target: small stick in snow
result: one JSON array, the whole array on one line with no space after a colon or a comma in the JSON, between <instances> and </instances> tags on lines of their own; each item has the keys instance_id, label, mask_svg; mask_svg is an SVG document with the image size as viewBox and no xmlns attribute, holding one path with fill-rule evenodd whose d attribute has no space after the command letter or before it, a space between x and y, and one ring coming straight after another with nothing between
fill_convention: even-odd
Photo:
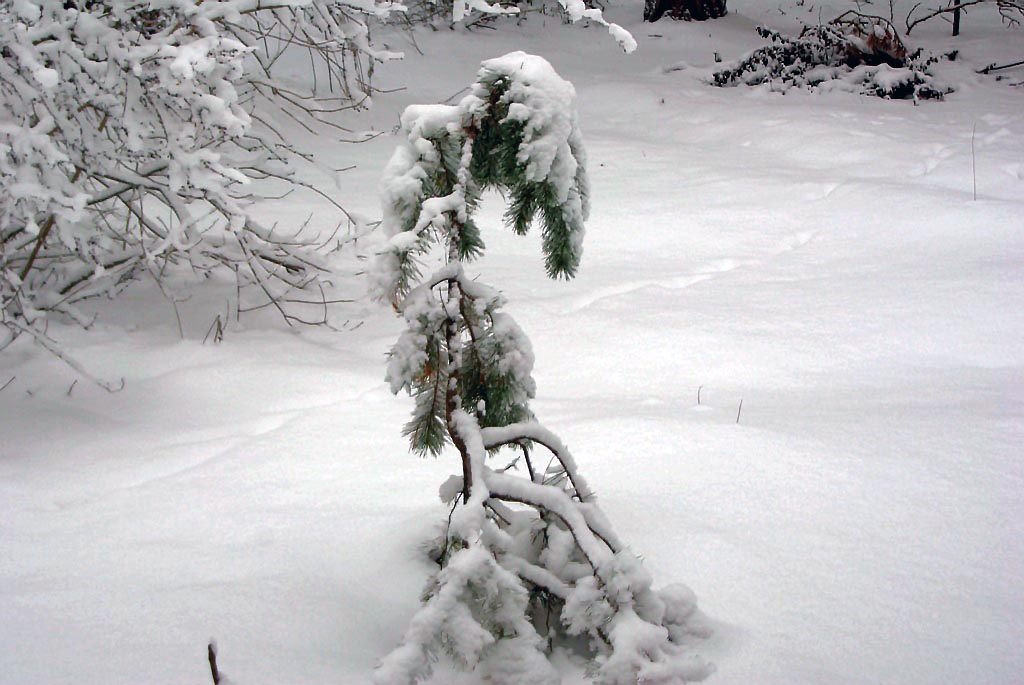
<instances>
[{"instance_id":1,"label":"small stick in snow","mask_svg":"<svg viewBox=\"0 0 1024 685\"><path fill-rule=\"evenodd\" d=\"M203 345L209 339L212 332L213 336L212 339L214 344L218 344L223 340L224 330L224 326L219 313L212 323L203 339Z\"/></svg>"},{"instance_id":2,"label":"small stick in snow","mask_svg":"<svg viewBox=\"0 0 1024 685\"><path fill-rule=\"evenodd\" d=\"M446 99L440 102L443 104L448 104L452 102L456 98L469 90L469 87L464 87Z\"/></svg>"},{"instance_id":3,"label":"small stick in snow","mask_svg":"<svg viewBox=\"0 0 1024 685\"><path fill-rule=\"evenodd\" d=\"M0 387L0 391L2 391L12 383L13 383L16 378L16 376L12 376L8 381L1 386Z\"/></svg>"},{"instance_id":4,"label":"small stick in snow","mask_svg":"<svg viewBox=\"0 0 1024 685\"><path fill-rule=\"evenodd\" d=\"M742 397L739 403L737 415L736 419L736 423L739 424L740 423L740 419L742 408L743 402Z\"/></svg>"},{"instance_id":5,"label":"small stick in snow","mask_svg":"<svg viewBox=\"0 0 1024 685\"><path fill-rule=\"evenodd\" d=\"M67 396L70 397L72 396L73 389L77 383L77 379L75 379L71 384L67 392Z\"/></svg>"},{"instance_id":6,"label":"small stick in snow","mask_svg":"<svg viewBox=\"0 0 1024 685\"><path fill-rule=\"evenodd\" d=\"M698 389L697 394L697 406L701 405L701 393L703 386L702 384Z\"/></svg>"},{"instance_id":7,"label":"small stick in snow","mask_svg":"<svg viewBox=\"0 0 1024 685\"><path fill-rule=\"evenodd\" d=\"M992 72L1024 65L1024 60L1019 61L1001 65L997 65L996 63L992 63L977 72L980 74L987 74Z\"/></svg>"},{"instance_id":8,"label":"small stick in snow","mask_svg":"<svg viewBox=\"0 0 1024 685\"><path fill-rule=\"evenodd\" d=\"M181 320L180 313L178 307L178 302L174 299L171 300L175 315L180 339L184 340L185 338L183 330L183 325Z\"/></svg>"},{"instance_id":9,"label":"small stick in snow","mask_svg":"<svg viewBox=\"0 0 1024 685\"><path fill-rule=\"evenodd\" d=\"M212 678L215 685L219 685L221 681L221 675L218 669L216 660L217 656L216 649L216 644L213 640L208 643L208 659L211 671Z\"/></svg>"},{"instance_id":10,"label":"small stick in snow","mask_svg":"<svg viewBox=\"0 0 1024 685\"><path fill-rule=\"evenodd\" d=\"M972 131L971 145L972 163L973 196L973 200L977 202L977 184L976 165L975 142L976 136L977 124L975 121Z\"/></svg>"}]
</instances>

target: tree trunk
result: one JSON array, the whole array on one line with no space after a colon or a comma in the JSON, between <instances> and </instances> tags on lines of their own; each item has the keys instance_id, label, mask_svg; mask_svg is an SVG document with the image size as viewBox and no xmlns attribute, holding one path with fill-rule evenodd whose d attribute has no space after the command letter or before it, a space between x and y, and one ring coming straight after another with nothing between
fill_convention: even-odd
<instances>
[{"instance_id":1,"label":"tree trunk","mask_svg":"<svg viewBox=\"0 0 1024 685\"><path fill-rule=\"evenodd\" d=\"M727 0L646 0L644 12L644 20L651 22L656 21L667 13L672 17L678 19L689 19L701 21L721 17L727 14Z\"/></svg>"}]
</instances>

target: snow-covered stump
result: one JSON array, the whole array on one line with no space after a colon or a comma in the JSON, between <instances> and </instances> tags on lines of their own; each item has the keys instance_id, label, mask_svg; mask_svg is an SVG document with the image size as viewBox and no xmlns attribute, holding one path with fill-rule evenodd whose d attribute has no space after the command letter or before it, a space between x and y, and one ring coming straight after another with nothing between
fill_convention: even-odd
<instances>
[{"instance_id":1,"label":"snow-covered stump","mask_svg":"<svg viewBox=\"0 0 1024 685\"><path fill-rule=\"evenodd\" d=\"M406 138L392 156L383 180L384 225L389 241L374 270L374 289L400 312L408 326L390 352L387 377L393 392L408 391L416 398L413 419L404 427L414 452L437 455L450 442L461 457L462 471L441 486L440 497L454 507L439 559L441 567L399 647L382 660L373 678L381 685L411 683L429 676L435 656L442 651L489 682L530 685L560 681L546 654L566 636L588 637L597 682L614 685L683 683L704 678L713 668L693 654L693 640L707 634L692 593L680 585L656 591L637 557L619 540L563 442L536 420L528 405L534 395L533 354L528 338L503 308L505 299L495 290L467 276L464 266L485 248L473 216L483 189L499 188L509 200L505 222L518 233L525 233L536 217L541 222L546 270L551 277L571 278L578 268L589 203L583 146L574 108L575 91L541 58L518 52L484 62L470 94L455 106L412 106L401 117ZM446 262L424 279L424 260L435 245L440 247ZM536 451L548 452L552 466L537 470ZM507 446L518 456L499 459Z\"/></svg>"}]
</instances>

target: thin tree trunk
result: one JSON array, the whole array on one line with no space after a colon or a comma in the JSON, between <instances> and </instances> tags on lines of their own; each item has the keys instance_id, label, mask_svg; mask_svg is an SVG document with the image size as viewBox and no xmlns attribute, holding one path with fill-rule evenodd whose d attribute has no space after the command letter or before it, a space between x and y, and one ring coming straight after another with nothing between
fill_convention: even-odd
<instances>
[{"instance_id":1,"label":"thin tree trunk","mask_svg":"<svg viewBox=\"0 0 1024 685\"><path fill-rule=\"evenodd\" d=\"M454 414L460 407L460 399L458 391L461 372L461 347L462 343L456 316L450 314L445 326L446 347L448 352L447 381L445 406L446 412L446 425L453 444L460 453L463 475L463 485L462 494L464 503L468 502L473 482L471 457L454 421ZM448 280L448 306L458 313L462 295L460 285L456 279ZM453 241L451 249L457 253L457 242ZM453 229L452 234L457 235L459 229Z\"/></svg>"},{"instance_id":2,"label":"thin tree trunk","mask_svg":"<svg viewBox=\"0 0 1024 685\"><path fill-rule=\"evenodd\" d=\"M461 408L461 399L459 394L462 366L462 335L459 324L461 318L463 293L458 278L452 278L447 281L448 295L447 307L448 317L445 326L445 338L448 357L446 397L445 407L447 428L453 444L460 453L463 475L463 502L468 503L473 484L473 473L471 456L454 420L454 413ZM448 263L461 263L459 247L462 239L461 235L465 218L453 214L450 219L451 223L448 239ZM468 170L475 138L476 130L466 130L467 137L462 150L463 161L462 168ZM453 192L461 192L465 195L468 178L463 178L461 172Z\"/></svg>"}]
</instances>

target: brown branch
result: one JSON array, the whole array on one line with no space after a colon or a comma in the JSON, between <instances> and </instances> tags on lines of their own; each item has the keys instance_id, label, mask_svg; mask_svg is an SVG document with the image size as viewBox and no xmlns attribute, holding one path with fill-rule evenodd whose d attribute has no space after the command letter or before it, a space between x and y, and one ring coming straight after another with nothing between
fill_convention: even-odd
<instances>
[{"instance_id":1,"label":"brown branch","mask_svg":"<svg viewBox=\"0 0 1024 685\"><path fill-rule=\"evenodd\" d=\"M22 281L26 278L34 263L39 251L47 238L55 222L56 218L56 214L51 214L45 222L37 238L36 242L27 262L19 276ZM106 127L109 117L108 113L104 112L103 117L98 127L98 132L102 133ZM82 168L77 167L71 179L71 185L77 182L82 173Z\"/></svg>"},{"instance_id":2,"label":"brown branch","mask_svg":"<svg viewBox=\"0 0 1024 685\"><path fill-rule=\"evenodd\" d=\"M580 491L576 484L575 475L566 465L561 455L557 449L544 441L535 437L522 435L524 436L516 436L504 441L492 443L486 443L485 446L488 450L498 448L509 445L515 445L522 446L521 440L528 440L540 444L549 450L562 467L572 485L575 492L580 501L585 501L592 493ZM530 469L531 477L533 474L533 470L531 465Z\"/></svg>"}]
</instances>

